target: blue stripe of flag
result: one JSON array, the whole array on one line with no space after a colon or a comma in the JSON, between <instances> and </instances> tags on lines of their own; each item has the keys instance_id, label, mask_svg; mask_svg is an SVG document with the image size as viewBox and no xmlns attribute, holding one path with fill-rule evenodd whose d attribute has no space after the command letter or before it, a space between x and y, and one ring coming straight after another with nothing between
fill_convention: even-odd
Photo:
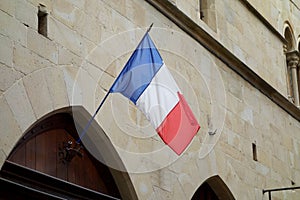
<instances>
[{"instance_id":1,"label":"blue stripe of flag","mask_svg":"<svg viewBox=\"0 0 300 200\"><path fill-rule=\"evenodd\" d=\"M109 92L118 92L122 94L131 100L135 104L140 96L148 86L155 75L163 64L163 61L160 55L153 42L147 32L146 34L128 61L118 77L113 84Z\"/></svg>"}]
</instances>

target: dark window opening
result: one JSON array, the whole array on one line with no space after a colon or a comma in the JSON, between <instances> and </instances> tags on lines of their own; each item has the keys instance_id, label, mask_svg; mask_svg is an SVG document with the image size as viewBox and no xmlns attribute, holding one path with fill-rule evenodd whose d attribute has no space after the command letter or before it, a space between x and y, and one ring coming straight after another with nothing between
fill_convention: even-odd
<instances>
[{"instance_id":1,"label":"dark window opening","mask_svg":"<svg viewBox=\"0 0 300 200\"><path fill-rule=\"evenodd\" d=\"M253 160L255 161L259 160L257 158L257 151L256 144L254 143L252 143L252 148L253 156Z\"/></svg>"},{"instance_id":2,"label":"dark window opening","mask_svg":"<svg viewBox=\"0 0 300 200\"><path fill-rule=\"evenodd\" d=\"M204 1L200 0L200 19L203 20L204 16L203 6L204 8L203 3L203 2Z\"/></svg>"},{"instance_id":3,"label":"dark window opening","mask_svg":"<svg viewBox=\"0 0 300 200\"><path fill-rule=\"evenodd\" d=\"M39 33L44 36L47 37L47 17L48 13L47 15L46 7L43 5L39 5L38 16L38 33Z\"/></svg>"},{"instance_id":4,"label":"dark window opening","mask_svg":"<svg viewBox=\"0 0 300 200\"><path fill-rule=\"evenodd\" d=\"M204 20L204 17L207 17L207 13L205 13L207 10L207 2L204 0L200 0L200 19L203 20Z\"/></svg>"},{"instance_id":5,"label":"dark window opening","mask_svg":"<svg viewBox=\"0 0 300 200\"><path fill-rule=\"evenodd\" d=\"M215 2L215 0L199 0L199 1L200 19L205 23L212 29L215 31L217 30L216 19Z\"/></svg>"}]
</instances>

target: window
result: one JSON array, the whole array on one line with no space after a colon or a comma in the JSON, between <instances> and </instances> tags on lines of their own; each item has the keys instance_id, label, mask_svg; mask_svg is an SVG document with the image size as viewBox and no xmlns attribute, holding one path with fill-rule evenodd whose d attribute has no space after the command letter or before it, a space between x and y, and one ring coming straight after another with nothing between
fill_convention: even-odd
<instances>
[{"instance_id":1,"label":"window","mask_svg":"<svg viewBox=\"0 0 300 200\"><path fill-rule=\"evenodd\" d=\"M45 6L40 4L38 8L39 8L38 11L38 33L39 33L44 36L47 37L47 14L48 16L46 9L46 7Z\"/></svg>"},{"instance_id":2,"label":"window","mask_svg":"<svg viewBox=\"0 0 300 200\"><path fill-rule=\"evenodd\" d=\"M295 47L295 41L292 30L289 24L284 25L286 26L284 32L284 36L287 42L288 43L284 46L284 50L286 55L287 71L286 76L287 74L287 81L288 99L293 103L299 108L300 107L299 96L300 89L299 80L300 73L299 72L299 46L297 50Z\"/></svg>"},{"instance_id":3,"label":"window","mask_svg":"<svg viewBox=\"0 0 300 200\"><path fill-rule=\"evenodd\" d=\"M200 8L199 7L200 13L200 19L204 22L211 28L215 31L216 31L216 23L215 6L215 0L200 0L199 4Z\"/></svg>"},{"instance_id":4,"label":"window","mask_svg":"<svg viewBox=\"0 0 300 200\"><path fill-rule=\"evenodd\" d=\"M254 143L252 143L252 150L253 156L253 160L255 161L259 160L257 158L257 151L256 144Z\"/></svg>"}]
</instances>

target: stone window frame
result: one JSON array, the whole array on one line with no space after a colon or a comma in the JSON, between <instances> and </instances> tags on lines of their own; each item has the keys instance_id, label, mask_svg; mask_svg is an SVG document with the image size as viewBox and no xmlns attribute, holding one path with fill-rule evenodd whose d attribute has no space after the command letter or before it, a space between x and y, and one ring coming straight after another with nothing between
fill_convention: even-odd
<instances>
[{"instance_id":1,"label":"stone window frame","mask_svg":"<svg viewBox=\"0 0 300 200\"><path fill-rule=\"evenodd\" d=\"M298 60L297 71L297 75L298 87L299 101L299 106L300 104L300 61L299 61ZM298 50L299 60L300 60L300 39L300 35L298 35L297 44L297 52Z\"/></svg>"},{"instance_id":2,"label":"stone window frame","mask_svg":"<svg viewBox=\"0 0 300 200\"><path fill-rule=\"evenodd\" d=\"M38 19L38 33L46 37L48 36L48 13L46 8L47 7L41 4L39 4L38 9L38 15L37 13Z\"/></svg>"},{"instance_id":3,"label":"stone window frame","mask_svg":"<svg viewBox=\"0 0 300 200\"><path fill-rule=\"evenodd\" d=\"M296 47L296 41L294 35L294 33L292 27L289 22L285 22L284 27L284 36L286 40L286 45L284 45L284 51L286 58L286 62L287 66L286 70L287 86L287 93L289 101L299 108L300 108L300 101L299 96L300 90L300 84L299 80L300 78L300 74L299 69L300 65L299 58L300 60L299 47Z\"/></svg>"}]
</instances>

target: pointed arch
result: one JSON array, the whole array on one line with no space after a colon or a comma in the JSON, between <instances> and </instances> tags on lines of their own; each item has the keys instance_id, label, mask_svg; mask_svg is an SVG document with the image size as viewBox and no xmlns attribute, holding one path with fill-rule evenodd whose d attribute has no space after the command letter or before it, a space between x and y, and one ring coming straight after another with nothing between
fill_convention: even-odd
<instances>
[{"instance_id":1,"label":"pointed arch","mask_svg":"<svg viewBox=\"0 0 300 200\"><path fill-rule=\"evenodd\" d=\"M192 200L235 200L234 196L233 195L227 186L221 178L217 175L216 175L209 178L204 182L203 182L193 195Z\"/></svg>"},{"instance_id":2,"label":"pointed arch","mask_svg":"<svg viewBox=\"0 0 300 200\"><path fill-rule=\"evenodd\" d=\"M33 124L19 140L4 164L0 173L0 185L9 186L12 190L20 186L16 183L21 183L21 185L26 185L26 189L22 188L23 194L15 197L21 199L26 197L31 198L33 194L39 197L45 197L45 191L50 195L54 195L69 197L68 195L79 197L84 194L89 199L99 198L110 199L118 198L127 199L137 199L133 185L128 174L118 154L103 130L94 120L89 132L97 133L101 135L101 140L98 139L96 145L102 146L105 152L97 152L103 160L97 158L89 151L90 147L86 147L86 143L82 143L83 148L80 149L70 161L62 160L67 153L63 148L65 143L71 141L74 145L78 139L78 134L83 124L85 124L91 116L81 105L76 107L68 107L51 112ZM119 170L111 168L107 163L117 165ZM68 188L63 190L58 187ZM38 180L30 180L31 178Z\"/></svg>"},{"instance_id":3,"label":"pointed arch","mask_svg":"<svg viewBox=\"0 0 300 200\"><path fill-rule=\"evenodd\" d=\"M286 74L287 90L287 94L289 101L295 104L295 106L299 107L299 74L298 70L299 58L299 53L294 34L292 27L288 21L286 21L284 25L284 36L286 40L286 45L284 46L284 50L286 57Z\"/></svg>"},{"instance_id":4,"label":"pointed arch","mask_svg":"<svg viewBox=\"0 0 300 200\"><path fill-rule=\"evenodd\" d=\"M294 36L292 27L288 21L286 21L284 25L284 38L285 38L287 43L286 44L286 51L288 52L294 50L295 50L295 38Z\"/></svg>"}]
</instances>

